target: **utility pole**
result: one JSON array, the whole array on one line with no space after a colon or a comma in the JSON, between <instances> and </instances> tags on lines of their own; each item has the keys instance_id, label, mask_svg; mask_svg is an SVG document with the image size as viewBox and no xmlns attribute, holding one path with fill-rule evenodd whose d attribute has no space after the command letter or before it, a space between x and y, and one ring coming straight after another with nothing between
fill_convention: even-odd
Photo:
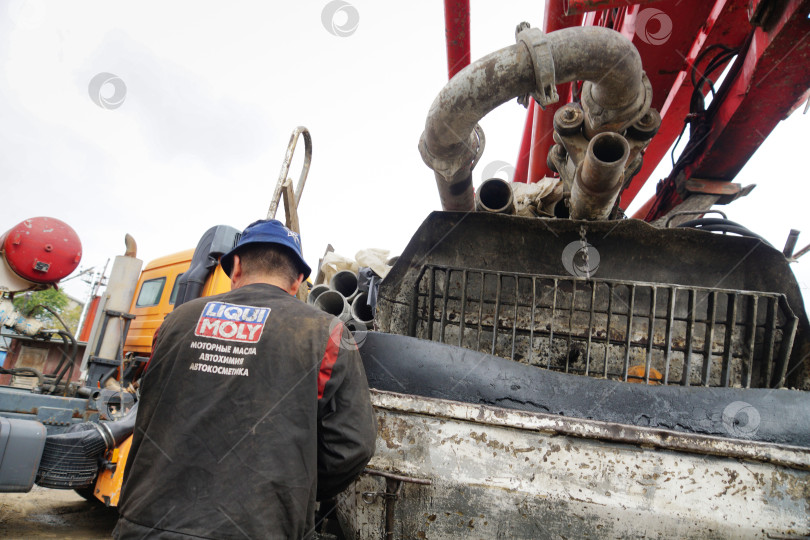
<instances>
[{"instance_id":1,"label":"utility pole","mask_svg":"<svg viewBox=\"0 0 810 540\"><path fill-rule=\"evenodd\" d=\"M77 326L77 335L80 335L83 325L88 313L90 304L91 304L94 297L97 296L99 290L104 284L105 276L107 267L109 264L109 258L108 258L101 273L94 272L92 278L90 291L85 301Z\"/></svg>"}]
</instances>

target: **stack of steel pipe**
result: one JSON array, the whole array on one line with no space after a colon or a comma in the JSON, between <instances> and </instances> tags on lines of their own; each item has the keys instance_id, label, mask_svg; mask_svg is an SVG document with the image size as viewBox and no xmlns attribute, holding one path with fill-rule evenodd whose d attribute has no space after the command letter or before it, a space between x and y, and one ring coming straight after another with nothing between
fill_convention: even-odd
<instances>
[{"instance_id":1,"label":"stack of steel pipe","mask_svg":"<svg viewBox=\"0 0 810 540\"><path fill-rule=\"evenodd\" d=\"M315 285L310 292L307 301L313 306L337 317L352 331L371 329L373 325L373 315L372 308L368 304L368 293L358 290L358 276L355 272L348 270L342 270L335 274L328 285L324 284Z\"/></svg>"}]
</instances>

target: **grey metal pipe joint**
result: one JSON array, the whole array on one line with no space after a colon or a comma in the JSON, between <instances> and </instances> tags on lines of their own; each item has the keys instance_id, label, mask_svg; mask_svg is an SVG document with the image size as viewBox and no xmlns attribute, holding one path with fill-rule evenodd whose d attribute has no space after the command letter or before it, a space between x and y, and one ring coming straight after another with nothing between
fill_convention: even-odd
<instances>
[{"instance_id":1,"label":"grey metal pipe joint","mask_svg":"<svg viewBox=\"0 0 810 540\"><path fill-rule=\"evenodd\" d=\"M590 140L583 160L576 170L570 196L570 214L573 219L595 220L608 218L624 181L624 171L630 152L629 144L623 136L617 133L608 132L598 134Z\"/></svg>"},{"instance_id":2,"label":"grey metal pipe joint","mask_svg":"<svg viewBox=\"0 0 810 540\"><path fill-rule=\"evenodd\" d=\"M529 43L548 43L553 65L554 85L580 80L584 81L581 98L585 117L585 134L590 139L598 133L610 131L621 132L640 119L650 106L652 98L651 86L642 69L641 58L633 43L615 30L598 27L577 27L562 29L545 35L538 29L523 30Z\"/></svg>"},{"instance_id":3,"label":"grey metal pipe joint","mask_svg":"<svg viewBox=\"0 0 810 540\"><path fill-rule=\"evenodd\" d=\"M518 43L487 55L466 67L453 77L439 93L431 106L419 145L420 153L425 163L434 170L443 209L449 211L468 211L474 209L472 171L486 145L478 121L495 108L511 99L531 95L543 106L558 101L555 85L584 79L582 102L586 113L585 133L590 137L603 131L620 131L636 122L651 105L651 88L642 70L640 57L632 42L614 30L598 27L580 27L563 29L547 34L522 22L516 35Z\"/></svg>"}]
</instances>

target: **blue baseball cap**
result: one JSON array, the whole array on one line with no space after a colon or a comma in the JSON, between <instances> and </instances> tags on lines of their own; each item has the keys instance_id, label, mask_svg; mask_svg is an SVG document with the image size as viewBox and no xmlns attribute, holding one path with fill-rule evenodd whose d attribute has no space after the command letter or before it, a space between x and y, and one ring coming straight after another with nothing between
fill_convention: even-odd
<instances>
[{"instance_id":1,"label":"blue baseball cap","mask_svg":"<svg viewBox=\"0 0 810 540\"><path fill-rule=\"evenodd\" d=\"M246 245L253 244L275 244L289 248L295 264L299 271L304 274L304 280L310 275L311 270L304 260L301 251L301 242L299 234L289 229L277 220L259 220L250 224L242 233L233 249L221 257L220 263L225 273L229 278L233 267L233 257L239 249Z\"/></svg>"}]
</instances>

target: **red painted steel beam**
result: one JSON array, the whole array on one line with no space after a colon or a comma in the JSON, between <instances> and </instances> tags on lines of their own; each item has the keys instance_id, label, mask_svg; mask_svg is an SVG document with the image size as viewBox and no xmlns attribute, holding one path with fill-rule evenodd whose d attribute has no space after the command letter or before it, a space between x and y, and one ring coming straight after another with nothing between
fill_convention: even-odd
<instances>
[{"instance_id":1,"label":"red painted steel beam","mask_svg":"<svg viewBox=\"0 0 810 540\"><path fill-rule=\"evenodd\" d=\"M708 113L708 130L690 162L683 167L684 180L694 177L731 181L743 167L780 120L784 118L806 97L810 83L810 0L789 0L779 18L768 29L756 28L744 57L739 60L741 67L709 107ZM654 202L646 217L648 221L664 215L681 201L676 189L676 179L681 171L674 170L659 189Z\"/></svg>"},{"instance_id":2,"label":"red painted steel beam","mask_svg":"<svg viewBox=\"0 0 810 540\"><path fill-rule=\"evenodd\" d=\"M553 143L553 116L558 109L570 101L570 92L571 84L568 83L557 88L560 99L557 103L547 106L545 111L538 106L534 107L533 115L528 177L529 182L537 182L546 176L550 176L554 174L548 167L546 163L548 152ZM545 9L544 32L548 33L559 29L581 25L583 19L582 15L568 16L564 14L565 0L546 0Z\"/></svg>"},{"instance_id":3,"label":"red painted steel beam","mask_svg":"<svg viewBox=\"0 0 810 540\"><path fill-rule=\"evenodd\" d=\"M587 12L618 8L626 8L630 5L635 4L645 4L662 1L660 0L566 0L565 5L564 14L569 16L572 15L583 14Z\"/></svg>"},{"instance_id":4,"label":"red painted steel beam","mask_svg":"<svg viewBox=\"0 0 810 540\"><path fill-rule=\"evenodd\" d=\"M513 181L527 184L528 178L529 160L531 144L531 140L535 102L531 100L528 108L517 161L516 163Z\"/></svg>"},{"instance_id":5,"label":"red painted steel beam","mask_svg":"<svg viewBox=\"0 0 810 540\"><path fill-rule=\"evenodd\" d=\"M448 72L448 78L450 79L463 68L470 64L470 7L469 0L445 0L444 4L445 20L445 30Z\"/></svg>"},{"instance_id":6,"label":"red painted steel beam","mask_svg":"<svg viewBox=\"0 0 810 540\"><path fill-rule=\"evenodd\" d=\"M808 15L810 0L791 2L797 9L772 36L760 30L756 31L741 74L735 80L715 117L714 126L721 128L712 130L705 153L695 160L694 176L717 179L732 180L756 151L770 132L803 100L810 85L810 22ZM750 71L754 71L750 77L745 75Z\"/></svg>"},{"instance_id":7,"label":"red painted steel beam","mask_svg":"<svg viewBox=\"0 0 810 540\"><path fill-rule=\"evenodd\" d=\"M699 3L684 6L684 13L695 13L695 18L684 17L683 13L673 21L673 38L662 46L670 49L663 57L654 57L656 51L637 38L633 40L642 53L642 62L653 86L653 105L662 115L662 126L646 150L642 169L633 179L629 187L622 193L620 207L627 208L663 158L669 159L668 152L683 129L684 120L688 114L693 87L689 77L689 71L700 52L712 45L722 44L735 48L741 46L750 30L746 10L742 8L740 0L716 0L712 3ZM665 6L669 14L677 5Z\"/></svg>"}]
</instances>

